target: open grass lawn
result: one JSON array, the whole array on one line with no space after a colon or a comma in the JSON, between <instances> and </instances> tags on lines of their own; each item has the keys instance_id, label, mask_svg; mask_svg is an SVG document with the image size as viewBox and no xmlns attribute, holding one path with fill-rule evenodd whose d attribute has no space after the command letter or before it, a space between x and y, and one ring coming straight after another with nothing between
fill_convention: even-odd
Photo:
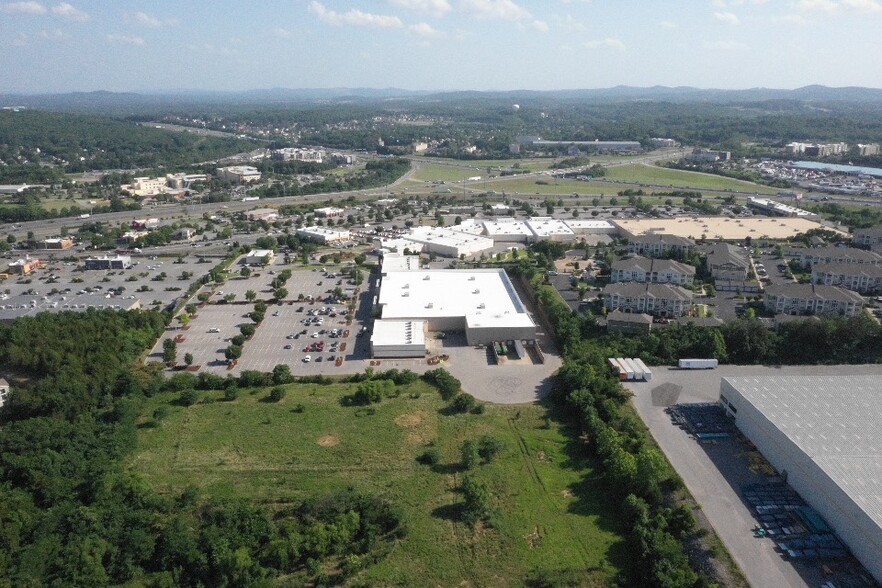
<instances>
[{"instance_id":1,"label":"open grass lawn","mask_svg":"<svg viewBox=\"0 0 882 588\"><path fill-rule=\"evenodd\" d=\"M64 199L47 198L45 199L41 199L40 204L43 209L51 211L67 208L78 205L79 203L73 200L64 198Z\"/></svg>"},{"instance_id":2,"label":"open grass lawn","mask_svg":"<svg viewBox=\"0 0 882 588\"><path fill-rule=\"evenodd\" d=\"M435 162L451 164L471 168L476 168L474 176L479 172L486 176L486 168L490 167L494 169L494 173L497 168L506 169L510 169L517 164L520 169L532 171L542 171L550 169L553 164L561 158L556 159L550 158L537 158L489 160L462 160L443 158L427 157L422 160L420 160L421 164Z\"/></svg>"},{"instance_id":3,"label":"open grass lawn","mask_svg":"<svg viewBox=\"0 0 882 588\"><path fill-rule=\"evenodd\" d=\"M650 185L658 185L666 187L672 186L677 189L708 190L735 190L745 192L757 192L763 194L776 194L779 190L749 182L708 174L672 169L652 165L637 164L609 168L605 179L633 182Z\"/></svg>"},{"instance_id":4,"label":"open grass lawn","mask_svg":"<svg viewBox=\"0 0 882 588\"><path fill-rule=\"evenodd\" d=\"M178 395L165 394L149 399L144 415L151 415L160 404L170 407L170 414L157 425L144 416L139 434L139 449L129 466L160 491L180 489L190 484L211 495L247 497L271 507L349 486L388 498L402 510L408 533L386 558L354 579L371 586L519 586L536 573L573 572L583 585L601 586L628 562L614 506L578 449L558 424L539 406L487 406L485 415L443 415L444 403L433 389L420 382L400 389L401 395L368 408L340 406L340 398L354 389L352 385L291 385L281 403L266 402L267 390L241 391L238 400L225 403L220 392L202 392L204 401L188 408L172 404ZM471 470L493 489L496 511L491 525L473 530L459 520L461 499L458 489L464 472L459 462L462 442L487 434L503 440L505 448L496 461ZM433 444L443 455L440 466L418 465L415 458ZM303 413L293 410L302 403Z\"/></svg>"},{"instance_id":5,"label":"open grass lawn","mask_svg":"<svg viewBox=\"0 0 882 588\"><path fill-rule=\"evenodd\" d=\"M544 195L565 196L577 193L581 196L599 196L603 194L611 197L624 188L613 184L600 184L596 182L589 182L572 179L552 178L548 177L537 180L545 183L537 184L536 178L523 178L515 176L510 178L492 180L487 182L487 190L510 194L516 193L530 195Z\"/></svg>"},{"instance_id":6,"label":"open grass lawn","mask_svg":"<svg viewBox=\"0 0 882 588\"><path fill-rule=\"evenodd\" d=\"M473 169L468 169L460 167L455 167L443 165L433 165L429 162L419 161L420 169L413 174L409 179L412 181L425 182L446 181L460 181L478 175L485 177L486 173L480 172Z\"/></svg>"}]
</instances>

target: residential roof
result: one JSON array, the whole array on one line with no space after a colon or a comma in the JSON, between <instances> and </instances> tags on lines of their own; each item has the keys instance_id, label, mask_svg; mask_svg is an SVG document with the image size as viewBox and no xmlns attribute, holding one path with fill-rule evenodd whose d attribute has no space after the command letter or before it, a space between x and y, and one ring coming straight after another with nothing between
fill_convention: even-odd
<instances>
[{"instance_id":1,"label":"residential roof","mask_svg":"<svg viewBox=\"0 0 882 588\"><path fill-rule=\"evenodd\" d=\"M736 246L725 243L716 243L707 256L707 262L710 267L720 267L726 265L733 265L746 269L749 265L748 257L744 250Z\"/></svg>"},{"instance_id":2,"label":"residential roof","mask_svg":"<svg viewBox=\"0 0 882 588\"><path fill-rule=\"evenodd\" d=\"M640 313L627 313L617 309L611 312L607 316L607 321L643 324L651 324L653 320L651 315Z\"/></svg>"},{"instance_id":3,"label":"residential roof","mask_svg":"<svg viewBox=\"0 0 882 588\"><path fill-rule=\"evenodd\" d=\"M648 272L662 272L672 270L681 274L694 275L696 271L693 266L673 260L663 259L653 259L635 255L614 261L612 265L612 270L619 270L638 269Z\"/></svg>"},{"instance_id":4,"label":"residential roof","mask_svg":"<svg viewBox=\"0 0 882 588\"><path fill-rule=\"evenodd\" d=\"M840 287L807 283L808 284L792 283L785 284L773 284L766 287L765 291L768 296L802 299L808 299L812 298L828 300L837 300L843 302L851 302L859 304L863 304L863 298L858 294L854 292Z\"/></svg>"},{"instance_id":5,"label":"residential roof","mask_svg":"<svg viewBox=\"0 0 882 588\"><path fill-rule=\"evenodd\" d=\"M862 264L836 263L819 263L812 266L813 272L820 273L838 274L850 276L855 276L859 275L874 278L882 278L882 266Z\"/></svg>"},{"instance_id":6,"label":"residential roof","mask_svg":"<svg viewBox=\"0 0 882 588\"><path fill-rule=\"evenodd\" d=\"M878 225L866 228L858 229L854 230L854 236L859 236L882 237L882 225Z\"/></svg>"},{"instance_id":7,"label":"residential roof","mask_svg":"<svg viewBox=\"0 0 882 588\"><path fill-rule=\"evenodd\" d=\"M838 376L795 376L737 377L723 378L731 385L775 427L784 434L852 499L878 526L882 527L882 449L882 380L876 376L842 375Z\"/></svg>"},{"instance_id":8,"label":"residential roof","mask_svg":"<svg viewBox=\"0 0 882 588\"><path fill-rule=\"evenodd\" d=\"M882 263L882 255L876 252L857 248L828 246L828 247L811 248L800 250L800 254L804 257L813 258L850 259L857 262L870 263Z\"/></svg>"},{"instance_id":9,"label":"residential roof","mask_svg":"<svg viewBox=\"0 0 882 588\"><path fill-rule=\"evenodd\" d=\"M615 294L620 296L633 297L647 296L662 299L668 299L691 300L694 293L679 286L665 283L652 283L622 282L620 283L613 283L604 287L603 294Z\"/></svg>"}]
</instances>

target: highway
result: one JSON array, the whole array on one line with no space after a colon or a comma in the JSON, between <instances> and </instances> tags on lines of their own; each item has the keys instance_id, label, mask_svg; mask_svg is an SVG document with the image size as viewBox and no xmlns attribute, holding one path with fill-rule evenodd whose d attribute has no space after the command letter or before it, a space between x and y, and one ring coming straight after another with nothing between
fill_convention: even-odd
<instances>
[{"instance_id":1,"label":"highway","mask_svg":"<svg viewBox=\"0 0 882 588\"><path fill-rule=\"evenodd\" d=\"M72 233L82 226L94 222L120 224L147 217L158 218L164 222L188 219L200 219L203 215L244 211L263 206L277 206L339 201L352 197L360 200L387 197L398 191L402 194L417 196L429 195L434 187L424 183L417 186L407 185L423 165L439 165L472 170L479 169L473 161L465 162L437 161L432 159L410 156L411 169L395 182L384 187L361 190L285 197L256 201L238 201L198 204L165 204L148 207L140 210L95 214L86 219L75 217L24 222L16 225L5 224L5 232L20 235L32 232L37 239L60 235L62 226ZM453 197L458 190L471 195L488 191L495 184L511 180L512 176L500 177L447 183ZM606 168L637 164L653 164L659 161L681 157L690 150L679 149L603 164ZM828 202L880 206L882 202L865 200L851 196L828 194L817 197L826 197ZM592 179L593 183L605 184L611 187L628 186L667 190L670 186L641 184L630 182ZM550 177L549 170L513 176L517 179L539 179ZM529 194L506 191L507 194L541 199L558 194ZM701 189L706 193L754 195L750 191L737 192Z\"/></svg>"}]
</instances>

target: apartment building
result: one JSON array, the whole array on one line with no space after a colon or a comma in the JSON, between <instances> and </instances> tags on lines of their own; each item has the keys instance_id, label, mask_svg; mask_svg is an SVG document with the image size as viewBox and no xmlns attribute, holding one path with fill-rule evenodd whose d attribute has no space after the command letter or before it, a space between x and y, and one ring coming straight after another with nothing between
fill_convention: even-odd
<instances>
[{"instance_id":1,"label":"apartment building","mask_svg":"<svg viewBox=\"0 0 882 588\"><path fill-rule=\"evenodd\" d=\"M643 313L655 316L681 316L687 313L691 307L693 296L692 292L679 286L669 284L626 282L609 284L603 290L604 307L609 311L619 310L624 312Z\"/></svg>"},{"instance_id":2,"label":"apartment building","mask_svg":"<svg viewBox=\"0 0 882 588\"><path fill-rule=\"evenodd\" d=\"M857 293L835 286L811 284L772 284L765 289L764 304L767 309L777 314L804 315L836 315L853 316L860 312L863 306L863 298Z\"/></svg>"},{"instance_id":3,"label":"apartment building","mask_svg":"<svg viewBox=\"0 0 882 588\"><path fill-rule=\"evenodd\" d=\"M611 279L612 283L625 282L636 282L669 283L684 286L691 286L694 281L696 270L693 266L672 260L664 259L654 259L641 256L634 256L614 261L611 268Z\"/></svg>"}]
</instances>

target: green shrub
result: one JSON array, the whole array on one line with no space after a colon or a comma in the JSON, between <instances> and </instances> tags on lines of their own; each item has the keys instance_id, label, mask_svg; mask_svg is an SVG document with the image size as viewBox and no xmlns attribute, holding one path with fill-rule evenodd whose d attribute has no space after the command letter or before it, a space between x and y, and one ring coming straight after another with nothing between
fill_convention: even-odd
<instances>
[{"instance_id":1,"label":"green shrub","mask_svg":"<svg viewBox=\"0 0 882 588\"><path fill-rule=\"evenodd\" d=\"M479 438L477 452L483 460L488 463L492 462L497 455L505 449L505 443L500 439L499 439L486 435Z\"/></svg>"},{"instance_id":2,"label":"green shrub","mask_svg":"<svg viewBox=\"0 0 882 588\"><path fill-rule=\"evenodd\" d=\"M286 390L282 387L274 387L270 392L269 396L269 400L273 402L279 402L284 398L286 394Z\"/></svg>"},{"instance_id":3,"label":"green shrub","mask_svg":"<svg viewBox=\"0 0 882 588\"><path fill-rule=\"evenodd\" d=\"M200 397L199 393L194 389L190 388L181 392L179 399L179 403L184 406L191 406L199 401Z\"/></svg>"},{"instance_id":4,"label":"green shrub","mask_svg":"<svg viewBox=\"0 0 882 588\"><path fill-rule=\"evenodd\" d=\"M432 448L417 457L417 461L422 464L432 466L437 465L441 460L441 454L436 448Z\"/></svg>"},{"instance_id":5,"label":"green shrub","mask_svg":"<svg viewBox=\"0 0 882 588\"><path fill-rule=\"evenodd\" d=\"M455 396L451 402L450 407L454 412L464 413L474 408L475 404L475 400L474 397L466 393L460 393Z\"/></svg>"},{"instance_id":6,"label":"green shrub","mask_svg":"<svg viewBox=\"0 0 882 588\"><path fill-rule=\"evenodd\" d=\"M463 445L461 449L461 464L467 469L471 469L477 466L480 462L480 457L478 445L474 441L468 440Z\"/></svg>"}]
</instances>

